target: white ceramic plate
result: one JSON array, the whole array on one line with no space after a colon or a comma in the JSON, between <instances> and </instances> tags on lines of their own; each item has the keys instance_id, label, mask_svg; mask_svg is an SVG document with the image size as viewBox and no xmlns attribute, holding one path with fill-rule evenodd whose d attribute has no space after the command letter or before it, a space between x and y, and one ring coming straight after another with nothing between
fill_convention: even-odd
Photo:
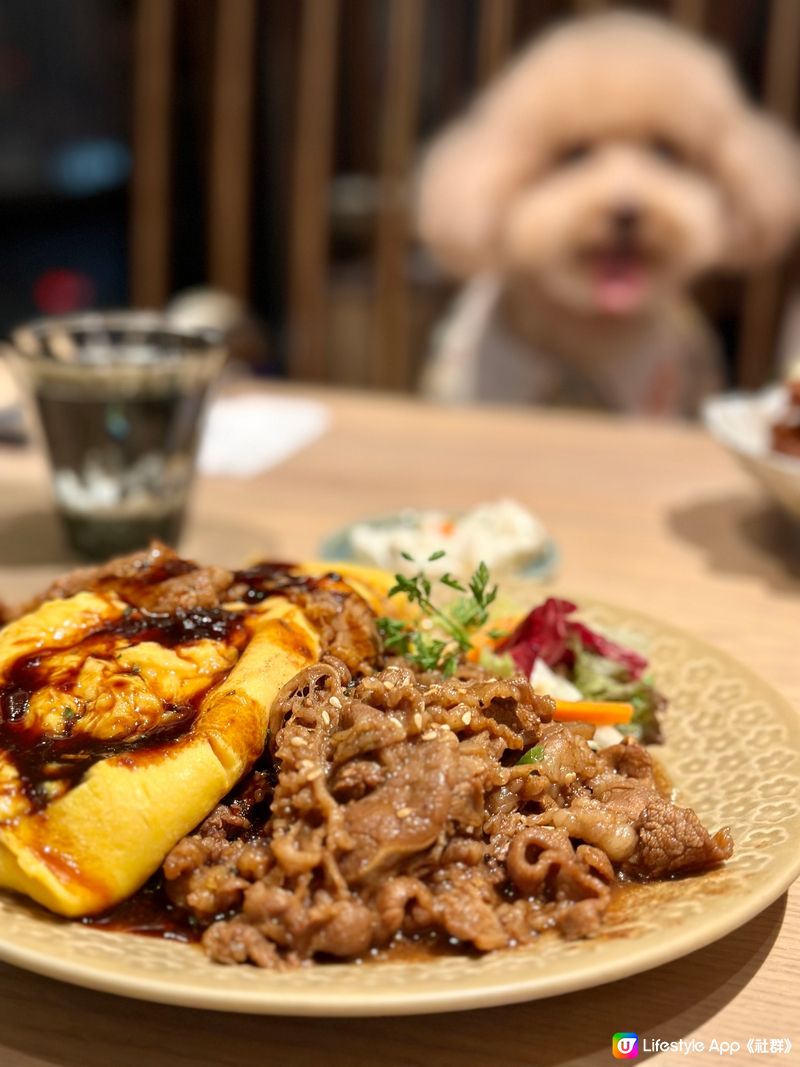
<instances>
[{"instance_id":1,"label":"white ceramic plate","mask_svg":"<svg viewBox=\"0 0 800 1067\"><path fill-rule=\"evenodd\" d=\"M781 416L785 402L785 392L782 386L772 386L755 394L731 393L709 398L703 405L702 414L705 425L714 438L730 451L776 501L791 515L800 519L800 459L774 452L770 445L770 427Z\"/></svg>"},{"instance_id":2,"label":"white ceramic plate","mask_svg":"<svg viewBox=\"0 0 800 1067\"><path fill-rule=\"evenodd\" d=\"M197 947L128 934L105 932L55 918L11 896L0 894L0 959L78 985L143 999L225 1011L272 1014L361 1016L437 1012L505 1004L586 988L639 972L692 952L737 928L775 900L800 872L800 718L787 702L741 664L686 634L630 612L577 599L587 620L643 649L650 657L656 682L672 699L665 721L666 742L659 751L683 802L693 805L710 830L729 824L735 841L735 855L724 867L700 876L639 887L619 897L621 903L609 916L602 935L590 941L564 942L548 934L529 949L494 953L482 958L450 957L416 963L324 964L279 974L247 966L225 967L209 962ZM529 603L529 595L520 593L520 604Z\"/></svg>"}]
</instances>

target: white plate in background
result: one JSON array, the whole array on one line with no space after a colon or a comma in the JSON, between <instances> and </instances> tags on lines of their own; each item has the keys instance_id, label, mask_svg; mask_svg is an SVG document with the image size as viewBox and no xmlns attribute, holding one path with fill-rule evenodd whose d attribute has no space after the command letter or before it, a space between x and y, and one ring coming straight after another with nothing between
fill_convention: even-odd
<instances>
[{"instance_id":1,"label":"white plate in background","mask_svg":"<svg viewBox=\"0 0 800 1067\"><path fill-rule=\"evenodd\" d=\"M785 511L800 520L800 459L773 451L771 447L771 426L782 416L786 403L786 391L781 385L774 385L756 393L733 392L712 397L704 402L702 412L704 424L713 437L733 454Z\"/></svg>"}]
</instances>

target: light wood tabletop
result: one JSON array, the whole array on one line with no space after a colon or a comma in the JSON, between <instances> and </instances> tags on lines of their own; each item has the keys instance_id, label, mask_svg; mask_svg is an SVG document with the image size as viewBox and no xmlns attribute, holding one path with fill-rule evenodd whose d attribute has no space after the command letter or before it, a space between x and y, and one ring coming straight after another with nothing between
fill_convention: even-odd
<instances>
[{"instance_id":1,"label":"light wood tabletop","mask_svg":"<svg viewBox=\"0 0 800 1067\"><path fill-rule=\"evenodd\" d=\"M716 644L768 679L788 699L800 707L800 533L774 510L729 457L696 428L522 409L441 410L404 399L318 391L304 393L327 402L333 419L328 434L280 466L249 480L204 478L197 485L185 550L208 561L235 563L250 557L296 558L313 556L323 535L353 520L410 506L464 507L509 495L539 513L558 543L561 560L556 587L645 611ZM294 1019L236 1016L149 1004L76 988L0 965L0 1065L138 1066L266 1064L362 1067L589 1064L611 1064L610 1035L621 1029L664 1040L738 1041L743 1044L733 1063L800 1062L799 998L800 890L797 885L762 914L719 942L678 961L613 984L544 1001L444 1016L356 1020ZM28 594L68 565L52 513L44 463L32 449L0 448L0 596L9 600ZM793 1056L749 1055L744 1046L749 1037L792 1038ZM683 1058L688 1063L718 1063L719 1055L707 1052ZM653 1058L678 1063L679 1053L657 1053Z\"/></svg>"}]
</instances>

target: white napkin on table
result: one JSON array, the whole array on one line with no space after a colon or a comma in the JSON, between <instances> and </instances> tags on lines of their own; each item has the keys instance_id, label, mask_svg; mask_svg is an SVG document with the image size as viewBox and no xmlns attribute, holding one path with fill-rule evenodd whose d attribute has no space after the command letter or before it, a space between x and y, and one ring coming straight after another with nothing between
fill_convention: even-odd
<instances>
[{"instance_id":1,"label":"white napkin on table","mask_svg":"<svg viewBox=\"0 0 800 1067\"><path fill-rule=\"evenodd\" d=\"M209 409L199 455L199 471L206 475L249 477L278 465L322 436L331 421L328 407L318 402L297 398L274 396L240 396L217 400Z\"/></svg>"},{"instance_id":2,"label":"white napkin on table","mask_svg":"<svg viewBox=\"0 0 800 1067\"><path fill-rule=\"evenodd\" d=\"M317 439L325 432L330 422L329 409L317 401L282 396L242 395L218 399L209 409L199 455L199 469L204 474L241 477L249 477L279 464ZM25 425L17 388L8 366L0 358L0 440L25 441Z\"/></svg>"}]
</instances>

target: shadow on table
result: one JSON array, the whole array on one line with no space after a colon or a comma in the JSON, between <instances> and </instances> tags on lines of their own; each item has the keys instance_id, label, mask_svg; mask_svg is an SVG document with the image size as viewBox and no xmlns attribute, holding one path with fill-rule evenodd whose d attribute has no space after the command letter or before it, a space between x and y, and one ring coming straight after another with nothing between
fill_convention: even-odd
<instances>
[{"instance_id":1,"label":"shadow on table","mask_svg":"<svg viewBox=\"0 0 800 1067\"><path fill-rule=\"evenodd\" d=\"M0 566L18 568L46 568L50 578L75 566L87 565L69 548L58 516L54 509L38 502L34 497L28 498L18 486L10 487L0 484L0 500L6 507L0 508ZM233 567L239 566L253 558L275 558L278 551L278 541L274 532L206 513L194 513L190 508L179 549L191 558ZM13 514L2 513L13 508Z\"/></svg>"},{"instance_id":2,"label":"shadow on table","mask_svg":"<svg viewBox=\"0 0 800 1067\"><path fill-rule=\"evenodd\" d=\"M74 564L75 558L64 540L61 525L54 511L41 507L28 510L16 511L12 516L0 516L0 563L4 566L31 566L55 564Z\"/></svg>"},{"instance_id":3,"label":"shadow on table","mask_svg":"<svg viewBox=\"0 0 800 1067\"><path fill-rule=\"evenodd\" d=\"M785 514L765 500L749 495L728 495L717 499L712 498L674 509L668 514L668 525L675 535L701 549L711 571L728 574L749 575L766 581L776 590L787 593L793 585L795 593L800 587L800 524L793 522Z\"/></svg>"},{"instance_id":4,"label":"shadow on table","mask_svg":"<svg viewBox=\"0 0 800 1067\"><path fill-rule=\"evenodd\" d=\"M12 968L0 968L0 1061L81 1067L153 1067L189 1063L194 1067L231 1067L251 1063L298 1067L494 1067L498 1064L533 1067L611 1063L610 1040L614 1031L634 1029L640 1034L674 1041L697 1029L735 997L759 970L780 931L786 903L785 896L753 920L715 944L673 963L619 982L547 1000L501 1008L433 1016L363 1019L297 1019L229 1015L144 1003L72 988L38 976L24 976ZM19 995L24 983L24 1003Z\"/></svg>"}]
</instances>

